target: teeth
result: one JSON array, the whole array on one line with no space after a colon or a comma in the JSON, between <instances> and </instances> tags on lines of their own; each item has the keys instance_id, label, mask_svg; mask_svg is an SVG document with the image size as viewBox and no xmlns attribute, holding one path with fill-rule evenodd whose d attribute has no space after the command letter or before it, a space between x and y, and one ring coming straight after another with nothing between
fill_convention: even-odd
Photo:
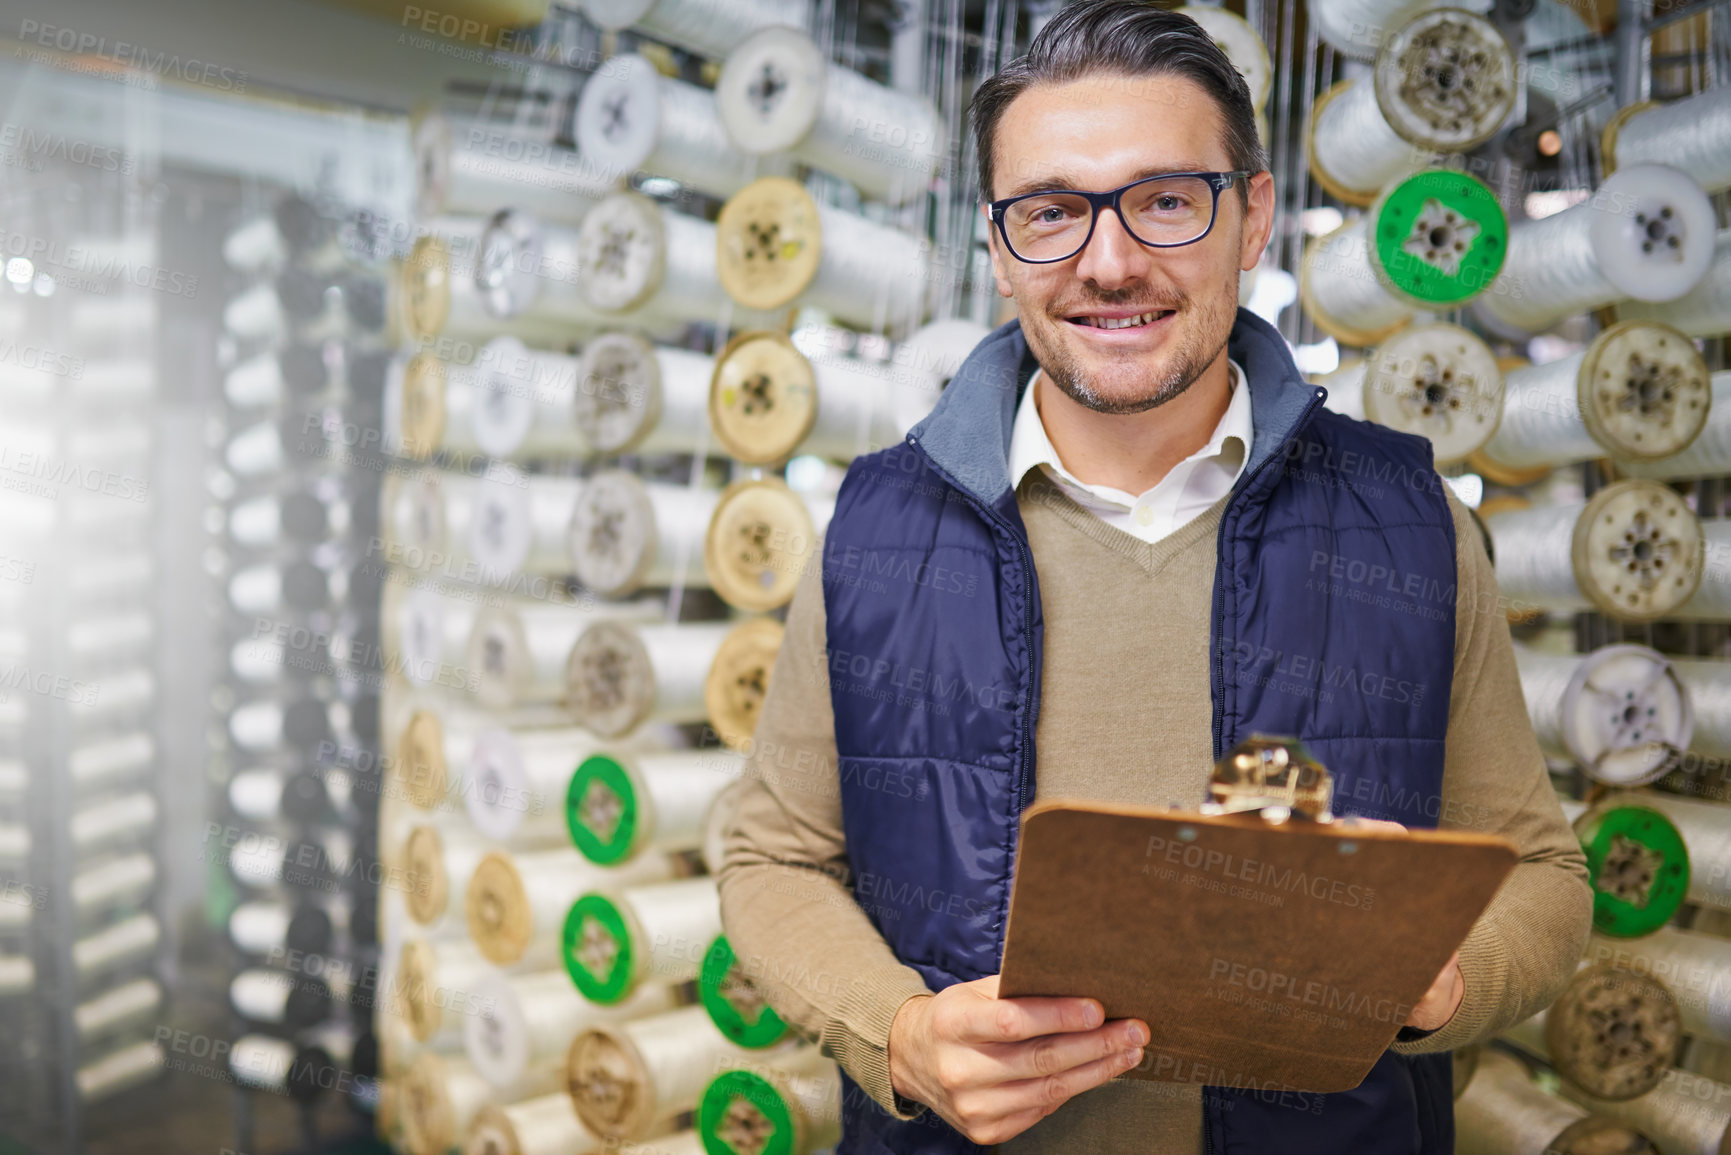
<instances>
[{"instance_id":1,"label":"teeth","mask_svg":"<svg viewBox=\"0 0 1731 1155\"><path fill-rule=\"evenodd\" d=\"M1155 312L1149 312L1137 316L1119 319L1113 319L1094 317L1086 318L1087 323L1094 327L1109 329L1115 329L1135 326L1152 322L1159 314Z\"/></svg>"}]
</instances>

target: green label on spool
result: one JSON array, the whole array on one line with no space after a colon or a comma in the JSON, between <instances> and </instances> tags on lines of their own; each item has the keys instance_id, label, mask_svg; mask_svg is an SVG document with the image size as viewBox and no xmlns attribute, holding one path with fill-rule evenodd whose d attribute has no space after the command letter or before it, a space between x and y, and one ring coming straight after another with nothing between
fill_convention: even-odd
<instances>
[{"instance_id":1,"label":"green label on spool","mask_svg":"<svg viewBox=\"0 0 1731 1155\"><path fill-rule=\"evenodd\" d=\"M787 1032L786 1024L769 1005L745 975L725 936L720 936L708 947L699 977L700 998L712 1021L724 1036L740 1046L751 1048L767 1047L781 1040Z\"/></svg>"},{"instance_id":2,"label":"green label on spool","mask_svg":"<svg viewBox=\"0 0 1731 1155\"><path fill-rule=\"evenodd\" d=\"M781 1093L766 1079L750 1071L735 1070L725 1072L710 1082L698 1106L696 1123L700 1138L708 1155L794 1155L796 1136L793 1116Z\"/></svg>"},{"instance_id":3,"label":"green label on spool","mask_svg":"<svg viewBox=\"0 0 1731 1155\"><path fill-rule=\"evenodd\" d=\"M1661 812L1638 806L1619 806L1587 819L1577 830L1587 859L1594 892L1594 928L1610 936L1630 938L1648 935L1670 920L1685 899L1690 879L1690 865L1686 846L1678 830Z\"/></svg>"},{"instance_id":4,"label":"green label on spool","mask_svg":"<svg viewBox=\"0 0 1731 1155\"><path fill-rule=\"evenodd\" d=\"M629 857L634 848L639 818L638 806L634 788L623 766L614 757L596 753L580 763L568 786L566 804L567 825L573 844L588 859L602 865L616 864Z\"/></svg>"},{"instance_id":5,"label":"green label on spool","mask_svg":"<svg viewBox=\"0 0 1731 1155\"><path fill-rule=\"evenodd\" d=\"M1490 188L1469 175L1442 169L1420 171L1388 189L1371 215L1374 234L1373 256L1382 276L1395 293L1420 308L1459 305L1487 289L1501 269L1508 250L1508 221Z\"/></svg>"},{"instance_id":6,"label":"green label on spool","mask_svg":"<svg viewBox=\"0 0 1731 1155\"><path fill-rule=\"evenodd\" d=\"M625 920L612 901L602 895L592 893L581 896L568 912L562 932L562 957L567 972L582 994L593 1002L610 1005L620 1002L630 993L633 964L631 941Z\"/></svg>"}]
</instances>

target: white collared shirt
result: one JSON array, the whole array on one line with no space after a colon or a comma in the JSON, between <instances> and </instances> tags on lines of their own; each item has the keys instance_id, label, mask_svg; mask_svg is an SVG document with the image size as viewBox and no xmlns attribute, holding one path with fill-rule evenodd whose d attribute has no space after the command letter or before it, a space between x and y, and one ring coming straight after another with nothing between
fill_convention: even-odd
<instances>
[{"instance_id":1,"label":"white collared shirt","mask_svg":"<svg viewBox=\"0 0 1731 1155\"><path fill-rule=\"evenodd\" d=\"M1241 367L1229 358L1230 402L1206 444L1174 467L1157 484L1138 496L1112 487L1081 482L1062 465L1050 441L1034 401L1034 376L1023 393L1014 422L1008 457L1011 486L1016 488L1029 470L1038 467L1074 501L1109 524L1145 542L1157 542L1200 515L1230 490L1244 467L1253 433L1250 402Z\"/></svg>"}]
</instances>

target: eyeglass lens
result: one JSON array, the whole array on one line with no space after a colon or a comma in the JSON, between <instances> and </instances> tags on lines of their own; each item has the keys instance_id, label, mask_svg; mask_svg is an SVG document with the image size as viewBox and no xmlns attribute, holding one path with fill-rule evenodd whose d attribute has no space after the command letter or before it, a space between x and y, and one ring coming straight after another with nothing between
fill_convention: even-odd
<instances>
[{"instance_id":1,"label":"eyeglass lens","mask_svg":"<svg viewBox=\"0 0 1731 1155\"><path fill-rule=\"evenodd\" d=\"M1131 234L1144 243L1167 245L1187 243L1201 237L1211 225L1215 202L1213 187L1201 177L1173 177L1139 183L1124 191L1120 202L1125 225ZM1066 193L1050 193L1023 199L1007 207L1003 223L1012 249L1023 258L1042 261L1068 258L1080 250L1090 231L1092 206L1084 196Z\"/></svg>"}]
</instances>

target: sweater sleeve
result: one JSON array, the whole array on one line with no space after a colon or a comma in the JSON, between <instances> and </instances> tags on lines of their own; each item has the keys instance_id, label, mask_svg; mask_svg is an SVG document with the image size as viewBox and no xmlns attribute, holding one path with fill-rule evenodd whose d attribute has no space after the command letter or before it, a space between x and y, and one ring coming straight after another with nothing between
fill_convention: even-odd
<instances>
[{"instance_id":1,"label":"sweater sleeve","mask_svg":"<svg viewBox=\"0 0 1731 1155\"><path fill-rule=\"evenodd\" d=\"M1438 827L1481 831L1509 838L1518 848L1521 859L1459 948L1464 998L1450 1021L1421 1039L1395 1044L1392 1050L1409 1054L1450 1050L1490 1036L1548 1006L1566 985L1585 949L1591 925L1592 897L1584 855L1564 816L1532 728L1520 684L1503 600L1477 524L1451 491L1447 497L1454 517L1457 546L1456 650Z\"/></svg>"},{"instance_id":2,"label":"sweater sleeve","mask_svg":"<svg viewBox=\"0 0 1731 1155\"><path fill-rule=\"evenodd\" d=\"M873 1100L900 1118L911 1118L924 1108L901 1111L891 1088L887 1053L891 1022L905 999L930 993L919 973L903 965L854 899L849 884L826 653L826 633L819 553L801 578L789 610L784 638L769 683L745 767L746 786L733 823L725 838L719 887L725 932L742 966L778 1014L835 1060Z\"/></svg>"}]
</instances>

